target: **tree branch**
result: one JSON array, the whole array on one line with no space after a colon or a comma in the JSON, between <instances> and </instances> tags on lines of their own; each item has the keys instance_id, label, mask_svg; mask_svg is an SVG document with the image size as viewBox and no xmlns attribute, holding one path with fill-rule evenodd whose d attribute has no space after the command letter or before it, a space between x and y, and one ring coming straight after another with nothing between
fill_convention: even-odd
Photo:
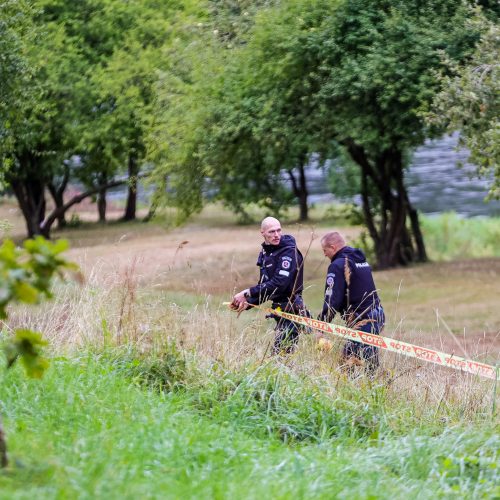
<instances>
[{"instance_id":1,"label":"tree branch","mask_svg":"<svg viewBox=\"0 0 500 500\"><path fill-rule=\"evenodd\" d=\"M58 216L64 213L74 205L79 203L84 199L95 194L104 189L108 189L126 184L130 181L130 178L122 180L118 180L107 183L88 190L72 198L60 207L56 208L52 212L40 225L45 236L49 235L51 226L54 223ZM150 174L142 174L135 177L138 179L147 177Z\"/></svg>"}]
</instances>

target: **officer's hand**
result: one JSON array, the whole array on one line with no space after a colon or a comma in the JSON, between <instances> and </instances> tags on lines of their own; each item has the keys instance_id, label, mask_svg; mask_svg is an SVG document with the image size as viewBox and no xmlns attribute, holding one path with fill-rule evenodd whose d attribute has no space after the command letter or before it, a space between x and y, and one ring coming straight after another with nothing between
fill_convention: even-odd
<instances>
[{"instance_id":1,"label":"officer's hand","mask_svg":"<svg viewBox=\"0 0 500 500\"><path fill-rule=\"evenodd\" d=\"M248 308L248 304L245 299L244 301L240 302L240 303L237 309L238 315L242 312Z\"/></svg>"},{"instance_id":2,"label":"officer's hand","mask_svg":"<svg viewBox=\"0 0 500 500\"><path fill-rule=\"evenodd\" d=\"M239 313L246 309L248 307L248 303L246 301L242 301L238 303L237 303L233 300L234 301L230 303L229 306L230 309L238 312Z\"/></svg>"},{"instance_id":3,"label":"officer's hand","mask_svg":"<svg viewBox=\"0 0 500 500\"><path fill-rule=\"evenodd\" d=\"M230 306L231 309L235 310L239 313L240 313L248 307L248 304L246 300L246 296L244 296L248 293L248 289L246 289L234 295L234 296Z\"/></svg>"}]
</instances>

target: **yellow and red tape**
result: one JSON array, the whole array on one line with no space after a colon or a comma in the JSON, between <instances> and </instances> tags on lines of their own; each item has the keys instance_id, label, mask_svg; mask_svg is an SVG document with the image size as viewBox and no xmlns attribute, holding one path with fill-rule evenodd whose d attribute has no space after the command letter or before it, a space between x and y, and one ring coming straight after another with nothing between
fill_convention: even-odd
<instances>
[{"instance_id":1,"label":"yellow and red tape","mask_svg":"<svg viewBox=\"0 0 500 500\"><path fill-rule=\"evenodd\" d=\"M424 361L466 372L495 380L498 380L498 367L457 356L453 354L449 354L432 349L418 346L410 343L376 334L372 334L349 328L343 326L293 314L278 309L266 308L259 306L253 306L269 314L281 317L300 325L307 327L348 340L364 344L378 347L385 350L393 352Z\"/></svg>"}]
</instances>

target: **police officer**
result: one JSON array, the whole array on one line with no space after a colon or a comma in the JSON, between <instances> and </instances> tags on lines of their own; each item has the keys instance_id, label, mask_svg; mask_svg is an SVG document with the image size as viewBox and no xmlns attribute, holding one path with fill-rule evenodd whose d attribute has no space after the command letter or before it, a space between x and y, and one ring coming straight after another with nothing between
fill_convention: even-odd
<instances>
[{"instance_id":1,"label":"police officer","mask_svg":"<svg viewBox=\"0 0 500 500\"><path fill-rule=\"evenodd\" d=\"M294 237L290 235L283 235L280 221L272 217L266 217L261 224L261 233L264 239L257 263L260 268L260 276L259 283L234 295L231 308L240 312L254 305L260 304L268 300L272 300L272 309L280 307L283 311L299 314L307 314L302 298L303 284L303 257L297 247ZM275 328L276 334L272 354L289 353L294 350L298 342L299 328L295 323L277 316L272 316L277 323Z\"/></svg>"},{"instance_id":2,"label":"police officer","mask_svg":"<svg viewBox=\"0 0 500 500\"><path fill-rule=\"evenodd\" d=\"M385 321L385 315L374 282L371 269L363 252L359 249L347 246L344 238L339 232L329 232L322 238L321 243L324 255L331 260L326 276L324 304L319 319L331 323L336 313L341 314L348 327L369 333L378 334L382 331ZM379 365L379 357L378 348L348 340L343 349L343 362L349 363L360 364L361 358L365 358L365 369L368 374L372 375Z\"/></svg>"}]
</instances>

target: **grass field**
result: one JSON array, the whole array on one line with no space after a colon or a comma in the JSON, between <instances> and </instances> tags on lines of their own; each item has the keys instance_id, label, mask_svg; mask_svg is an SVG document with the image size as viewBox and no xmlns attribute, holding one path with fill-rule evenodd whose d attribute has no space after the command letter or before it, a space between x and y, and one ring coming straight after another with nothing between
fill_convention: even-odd
<instances>
[{"instance_id":1,"label":"grass field","mask_svg":"<svg viewBox=\"0 0 500 500\"><path fill-rule=\"evenodd\" d=\"M279 368L240 375L239 391L233 389L237 375L220 375L202 383L191 380L187 388L161 392L139 386L132 382L131 374L136 365L96 355L85 355L68 360L58 358L42 382L27 381L17 370L5 378L0 390L8 425L13 466L0 474L0 498L358 498L493 498L498 492L498 437L491 422L444 425L442 421L421 423L399 404L399 415L392 404L387 406L381 388L344 387L335 400L315 390L305 381ZM399 420L400 429L392 420Z\"/></svg>"},{"instance_id":2,"label":"grass field","mask_svg":"<svg viewBox=\"0 0 500 500\"><path fill-rule=\"evenodd\" d=\"M80 226L55 235L69 238L72 247L67 256L81 265L86 283L57 283L54 300L36 307L13 309L4 331L21 326L42 330L50 343L52 366L42 381L26 380L19 368L0 374L0 404L9 442L11 466L0 474L0 498L457 498L494 498L498 491L498 421L494 382L390 354L382 355L383 368L375 380L348 379L337 368L338 341L333 352L320 351L313 337L303 335L297 353L282 361L266 357L274 326L255 310L237 317L220 304L257 279L255 262L260 242L257 226L240 226L219 207L210 207L182 228L172 228L163 222ZM491 241L490 249L472 260L474 245L459 245L468 232L450 216L442 222L423 221L431 257L440 260L425 265L374 273L388 317L385 335L496 364L500 345L500 261L494 235L499 221L482 222L482 230L471 236ZM320 251L319 238L327 229L342 224L317 207L311 227L288 222L284 229L295 235L306 258L304 298L314 314L319 311L327 262ZM11 221L10 235L17 238L23 231L15 206L0 204L0 218ZM360 228L342 225L350 242L359 237ZM443 247L442 227L450 227Z\"/></svg>"}]
</instances>

